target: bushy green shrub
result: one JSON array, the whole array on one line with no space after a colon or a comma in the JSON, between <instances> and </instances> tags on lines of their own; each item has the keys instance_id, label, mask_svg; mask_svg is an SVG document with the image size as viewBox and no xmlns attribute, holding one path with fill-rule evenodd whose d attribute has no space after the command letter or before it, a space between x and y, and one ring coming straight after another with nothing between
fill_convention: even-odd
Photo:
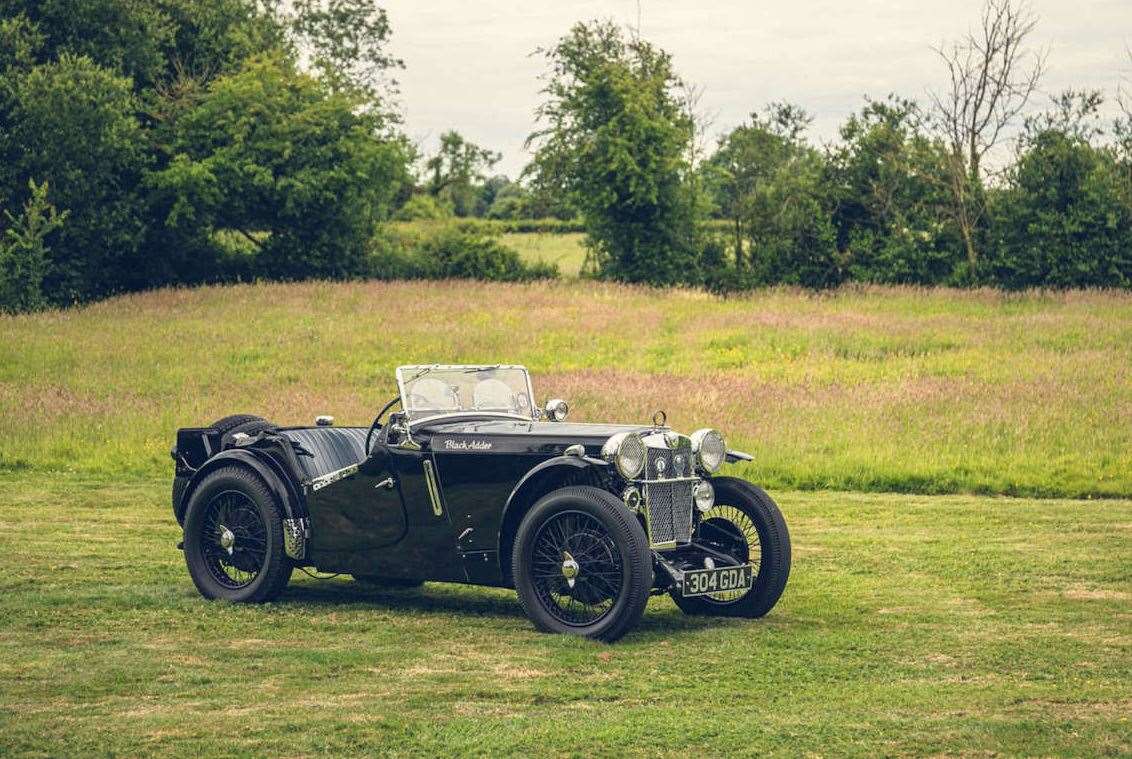
<instances>
[{"instance_id":1,"label":"bushy green shrub","mask_svg":"<svg viewBox=\"0 0 1132 759\"><path fill-rule=\"evenodd\" d=\"M501 243L496 234L477 224L453 223L443 225L400 230L376 239L369 255L369 275L381 279L428 279L459 278L495 281L526 281L557 278L559 274L557 267L546 263L525 263L517 252Z\"/></svg>"},{"instance_id":2,"label":"bushy green shrub","mask_svg":"<svg viewBox=\"0 0 1132 759\"><path fill-rule=\"evenodd\" d=\"M434 197L423 193L419 193L411 196L408 201L395 212L393 219L399 221L434 221L447 219L452 217L452 212Z\"/></svg>"},{"instance_id":3,"label":"bushy green shrub","mask_svg":"<svg viewBox=\"0 0 1132 759\"><path fill-rule=\"evenodd\" d=\"M992 242L986 264L992 283L1007 289L1035 287L1132 287L1132 208L1127 202L1122 185L1126 181L1111 153L1095 147L1065 131L1047 130L1035 136L1012 172L1007 188L997 197L993 209Z\"/></svg>"},{"instance_id":4,"label":"bushy green shrub","mask_svg":"<svg viewBox=\"0 0 1132 759\"><path fill-rule=\"evenodd\" d=\"M765 284L788 284L817 289L837 286L845 279L836 246L836 236L820 177L821 161L815 154L801 155L782 165L756 193L751 218L755 220L750 229L750 267L756 281Z\"/></svg>"},{"instance_id":5,"label":"bushy green shrub","mask_svg":"<svg viewBox=\"0 0 1132 759\"><path fill-rule=\"evenodd\" d=\"M276 56L251 58L239 72L218 79L187 109L170 120L162 131L174 156L165 169L150 176L147 183L166 229L183 228L191 241L205 231L229 229L241 233L261 248L256 257L260 277L296 280L307 277L347 278L364 274L367 245L379 221L384 217L400 184L406 180L404 146L397 140L375 138L384 125L379 114L358 110L358 103L347 96L326 91L324 83L296 70L291 62Z\"/></svg>"},{"instance_id":6,"label":"bushy green shrub","mask_svg":"<svg viewBox=\"0 0 1132 759\"><path fill-rule=\"evenodd\" d=\"M141 249L146 223L145 201L136 188L151 160L138 116L141 106L131 90L131 82L96 65L91 59L65 54L55 61L9 77L7 83L12 93L12 110L4 127L8 178L14 184L6 199L10 207L20 207L29 199L25 191L31 178L50 183L52 203L69 211L68 222L54 237L42 289L49 302L57 306L147 285L151 267Z\"/></svg>"},{"instance_id":7,"label":"bushy green shrub","mask_svg":"<svg viewBox=\"0 0 1132 759\"><path fill-rule=\"evenodd\" d=\"M852 280L875 283L933 285L953 282L957 270L965 261L963 246L956 231L945 221L941 210L946 200L946 149L926 131L924 115L915 102L892 96L882 101L869 100L859 114L852 115L840 129L841 144L829 150L825 180L832 198L833 222L838 234L838 248L846 254L849 275Z\"/></svg>"},{"instance_id":8,"label":"bushy green shrub","mask_svg":"<svg viewBox=\"0 0 1132 759\"><path fill-rule=\"evenodd\" d=\"M935 222L922 229L901 228L897 229L877 230L860 227L849 231L846 254L848 278L854 281L878 284L908 284L929 286L955 283L956 272L965 263L959 241L942 222Z\"/></svg>"}]
</instances>

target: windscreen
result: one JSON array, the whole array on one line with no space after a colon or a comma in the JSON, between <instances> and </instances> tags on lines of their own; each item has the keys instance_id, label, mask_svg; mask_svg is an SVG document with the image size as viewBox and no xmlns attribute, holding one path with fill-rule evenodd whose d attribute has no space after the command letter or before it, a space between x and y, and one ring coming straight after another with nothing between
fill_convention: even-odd
<instances>
[{"instance_id":1,"label":"windscreen","mask_svg":"<svg viewBox=\"0 0 1132 759\"><path fill-rule=\"evenodd\" d=\"M412 419L452 412L484 412L512 414L530 418L532 409L529 378L526 368L511 366L405 366L397 370L404 410Z\"/></svg>"}]
</instances>

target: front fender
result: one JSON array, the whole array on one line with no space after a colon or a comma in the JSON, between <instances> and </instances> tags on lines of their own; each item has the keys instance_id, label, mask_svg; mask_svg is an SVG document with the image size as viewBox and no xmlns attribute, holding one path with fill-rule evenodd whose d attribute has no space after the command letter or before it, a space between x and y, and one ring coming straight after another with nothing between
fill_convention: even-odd
<instances>
[{"instance_id":1,"label":"front fender","mask_svg":"<svg viewBox=\"0 0 1132 759\"><path fill-rule=\"evenodd\" d=\"M211 458L194 473L184 489L179 502L175 506L178 520L183 523L186 508L192 493L202 480L210 473L225 466L234 465L243 466L250 469L260 476L284 510L286 519L301 519L307 516L304 500L292 479L281 464L268 454L248 448L234 448L223 451Z\"/></svg>"},{"instance_id":2,"label":"front fender","mask_svg":"<svg viewBox=\"0 0 1132 759\"><path fill-rule=\"evenodd\" d=\"M577 473L589 469L604 471L608 466L608 462L588 456L562 455L541 462L526 473L513 488L506 502L500 521L501 526L498 538L500 564L504 571L504 578L509 578L510 547L514 534L525 510L533 503L546 487L548 480L558 479L558 475Z\"/></svg>"}]
</instances>

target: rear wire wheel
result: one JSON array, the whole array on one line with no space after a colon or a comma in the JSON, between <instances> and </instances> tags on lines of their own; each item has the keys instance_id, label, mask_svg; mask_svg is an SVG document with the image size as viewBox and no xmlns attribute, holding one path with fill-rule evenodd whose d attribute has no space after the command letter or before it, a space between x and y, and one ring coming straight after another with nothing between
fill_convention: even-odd
<instances>
[{"instance_id":1,"label":"rear wire wheel","mask_svg":"<svg viewBox=\"0 0 1132 759\"><path fill-rule=\"evenodd\" d=\"M184 529L184 553L190 575L199 592L206 598L243 602L264 602L276 598L289 581L293 566L283 549L282 509L260 476L243 467L232 466L219 469L207 475L189 496Z\"/></svg>"},{"instance_id":2,"label":"rear wire wheel","mask_svg":"<svg viewBox=\"0 0 1132 759\"><path fill-rule=\"evenodd\" d=\"M674 588L669 592L675 603L687 614L744 617L752 618L764 616L775 606L784 591L791 565L791 546L789 533L783 517L775 502L761 489L741 479L729 477L716 477L712 481L716 494L716 504L703 515L694 535L695 542L705 544L742 562L754 564L753 586L747 590L727 591L685 598Z\"/></svg>"}]
</instances>

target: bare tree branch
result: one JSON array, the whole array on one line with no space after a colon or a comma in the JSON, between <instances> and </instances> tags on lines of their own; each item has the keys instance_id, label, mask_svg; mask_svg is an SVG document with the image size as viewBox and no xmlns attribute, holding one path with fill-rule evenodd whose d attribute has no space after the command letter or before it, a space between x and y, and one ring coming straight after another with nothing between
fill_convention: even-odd
<instances>
[{"instance_id":1,"label":"bare tree branch","mask_svg":"<svg viewBox=\"0 0 1132 759\"><path fill-rule=\"evenodd\" d=\"M1045 68L1045 52L1028 53L1024 44L1037 25L1037 17L1023 0L987 0L981 16L979 28L953 43L934 48L948 71L948 88L941 93L930 93L936 117L937 129L950 150L948 183L951 199L950 215L960 228L972 271L977 264L976 231L985 211L984 158L995 147L1034 94Z\"/></svg>"}]
</instances>

